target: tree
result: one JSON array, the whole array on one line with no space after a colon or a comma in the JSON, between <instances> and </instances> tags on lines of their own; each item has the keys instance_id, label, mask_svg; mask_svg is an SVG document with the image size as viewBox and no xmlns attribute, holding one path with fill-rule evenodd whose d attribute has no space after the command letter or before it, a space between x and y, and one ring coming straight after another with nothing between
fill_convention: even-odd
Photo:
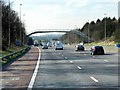
<instances>
[{"instance_id":1,"label":"tree","mask_svg":"<svg viewBox=\"0 0 120 90\"><path fill-rule=\"evenodd\" d=\"M2 5L2 41L3 45L2 46L6 48L8 48L9 34L9 29L10 31L10 40L11 44L9 45L15 44L16 40L22 41L26 38L23 36L26 36L26 33L25 28L23 24L23 22L22 24L19 18L18 13L15 12L17 11L12 10L10 6L12 6L11 3L8 5L7 6L3 0L2 2L1 0L0 5ZM21 34L23 38L20 38L20 27L21 29Z\"/></svg>"},{"instance_id":2,"label":"tree","mask_svg":"<svg viewBox=\"0 0 120 90\"><path fill-rule=\"evenodd\" d=\"M28 37L28 45L33 45L34 40L33 39L32 37Z\"/></svg>"}]
</instances>

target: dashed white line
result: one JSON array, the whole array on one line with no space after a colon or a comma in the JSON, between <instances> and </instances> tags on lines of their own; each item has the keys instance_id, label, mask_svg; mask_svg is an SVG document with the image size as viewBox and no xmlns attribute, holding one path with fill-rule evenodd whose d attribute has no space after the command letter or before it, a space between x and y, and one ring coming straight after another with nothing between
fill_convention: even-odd
<instances>
[{"instance_id":1,"label":"dashed white line","mask_svg":"<svg viewBox=\"0 0 120 90\"><path fill-rule=\"evenodd\" d=\"M98 82L98 80L91 76L92 77L90 77L93 81Z\"/></svg>"},{"instance_id":2,"label":"dashed white line","mask_svg":"<svg viewBox=\"0 0 120 90\"><path fill-rule=\"evenodd\" d=\"M62 54L62 56L63 56L63 55Z\"/></svg>"},{"instance_id":3,"label":"dashed white line","mask_svg":"<svg viewBox=\"0 0 120 90\"><path fill-rule=\"evenodd\" d=\"M110 62L108 60L104 60L106 62Z\"/></svg>"},{"instance_id":4,"label":"dashed white line","mask_svg":"<svg viewBox=\"0 0 120 90\"><path fill-rule=\"evenodd\" d=\"M10 82L5 82L7 84Z\"/></svg>"},{"instance_id":5,"label":"dashed white line","mask_svg":"<svg viewBox=\"0 0 120 90\"><path fill-rule=\"evenodd\" d=\"M67 57L64 58L67 60Z\"/></svg>"},{"instance_id":6,"label":"dashed white line","mask_svg":"<svg viewBox=\"0 0 120 90\"><path fill-rule=\"evenodd\" d=\"M73 61L70 61L70 63L73 63Z\"/></svg>"},{"instance_id":7,"label":"dashed white line","mask_svg":"<svg viewBox=\"0 0 120 90\"><path fill-rule=\"evenodd\" d=\"M60 52L59 54L61 54Z\"/></svg>"},{"instance_id":8,"label":"dashed white line","mask_svg":"<svg viewBox=\"0 0 120 90\"><path fill-rule=\"evenodd\" d=\"M20 78L18 77L14 78L10 79L12 80L20 80Z\"/></svg>"},{"instance_id":9,"label":"dashed white line","mask_svg":"<svg viewBox=\"0 0 120 90\"><path fill-rule=\"evenodd\" d=\"M39 55L36 67L35 68L35 69L30 82L28 87L27 90L32 90L33 85L38 71L40 60L41 52L39 48L38 47L39 51Z\"/></svg>"},{"instance_id":10,"label":"dashed white line","mask_svg":"<svg viewBox=\"0 0 120 90\"><path fill-rule=\"evenodd\" d=\"M83 69L79 66L77 66L78 69Z\"/></svg>"}]
</instances>

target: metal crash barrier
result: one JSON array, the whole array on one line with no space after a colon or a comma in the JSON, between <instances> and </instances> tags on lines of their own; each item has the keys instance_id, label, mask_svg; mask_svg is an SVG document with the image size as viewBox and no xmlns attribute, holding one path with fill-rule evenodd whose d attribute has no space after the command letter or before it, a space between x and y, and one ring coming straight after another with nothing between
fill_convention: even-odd
<instances>
[{"instance_id":1,"label":"metal crash barrier","mask_svg":"<svg viewBox=\"0 0 120 90\"><path fill-rule=\"evenodd\" d=\"M9 62L10 61L15 59L21 56L30 50L31 47L26 47L28 48L25 48L17 52L12 53L6 56L2 57L2 62L6 62L1 64L3 65Z\"/></svg>"}]
</instances>

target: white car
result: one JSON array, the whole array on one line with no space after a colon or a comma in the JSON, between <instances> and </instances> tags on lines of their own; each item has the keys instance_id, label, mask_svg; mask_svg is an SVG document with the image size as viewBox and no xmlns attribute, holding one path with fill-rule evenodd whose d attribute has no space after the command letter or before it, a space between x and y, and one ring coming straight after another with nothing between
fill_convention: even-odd
<instances>
[{"instance_id":1,"label":"white car","mask_svg":"<svg viewBox=\"0 0 120 90\"><path fill-rule=\"evenodd\" d=\"M58 40L55 44L55 50L63 50L63 44L59 41Z\"/></svg>"},{"instance_id":2,"label":"white car","mask_svg":"<svg viewBox=\"0 0 120 90\"><path fill-rule=\"evenodd\" d=\"M47 45L48 47L52 47L52 43L50 42L48 42Z\"/></svg>"}]
</instances>

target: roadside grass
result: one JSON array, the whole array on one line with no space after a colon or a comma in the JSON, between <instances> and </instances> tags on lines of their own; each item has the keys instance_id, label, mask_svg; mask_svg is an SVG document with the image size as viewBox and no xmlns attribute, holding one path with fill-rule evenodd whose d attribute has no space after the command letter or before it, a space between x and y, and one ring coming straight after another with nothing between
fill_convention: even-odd
<instances>
[{"instance_id":1,"label":"roadside grass","mask_svg":"<svg viewBox=\"0 0 120 90\"><path fill-rule=\"evenodd\" d=\"M108 46L113 46L118 42L115 42L115 37L113 36L112 35L109 39L108 37L106 41L100 40L102 41L99 41L90 43L87 45L95 45Z\"/></svg>"},{"instance_id":2,"label":"roadside grass","mask_svg":"<svg viewBox=\"0 0 120 90\"><path fill-rule=\"evenodd\" d=\"M2 57L15 52L22 50L22 49L28 47L26 46L16 46L14 45L12 46L5 51L0 50L0 57Z\"/></svg>"},{"instance_id":3,"label":"roadside grass","mask_svg":"<svg viewBox=\"0 0 120 90\"><path fill-rule=\"evenodd\" d=\"M111 45L115 45L115 42L114 41L108 42L110 41L99 41L101 42L97 42L87 43L87 45L99 45L104 46Z\"/></svg>"},{"instance_id":4,"label":"roadside grass","mask_svg":"<svg viewBox=\"0 0 120 90\"><path fill-rule=\"evenodd\" d=\"M15 52L17 52L23 49L29 47L27 46L12 46L9 48L5 50L7 51L4 51L0 50L0 58L4 57L5 56L6 56ZM21 55L25 52L27 51L23 51L23 53L19 53L12 56L11 55L9 59L4 58L3 60L0 60L0 65L7 64L5 63L9 62L9 60L15 59L17 57Z\"/></svg>"}]
</instances>

